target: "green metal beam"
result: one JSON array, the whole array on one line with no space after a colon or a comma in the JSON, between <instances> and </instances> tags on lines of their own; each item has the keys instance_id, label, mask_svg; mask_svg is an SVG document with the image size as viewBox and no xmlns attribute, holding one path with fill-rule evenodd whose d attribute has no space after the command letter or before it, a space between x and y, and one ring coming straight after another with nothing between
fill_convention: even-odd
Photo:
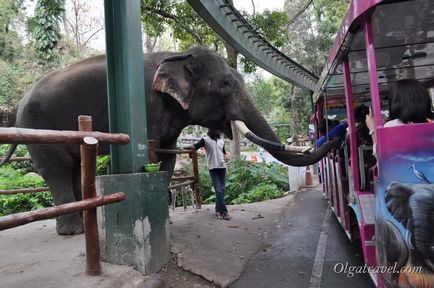
<instances>
[{"instance_id":1,"label":"green metal beam","mask_svg":"<svg viewBox=\"0 0 434 288\"><path fill-rule=\"evenodd\" d=\"M107 69L109 104L109 122L110 132L120 132L130 134L131 143L127 145L111 145L111 158L112 172L116 174L121 173L130 173L139 172L144 164L148 164L147 139L146 106L144 84L144 68L141 32L140 9L140 0L119 1L115 0L105 0L106 47L107 55Z\"/></svg>"},{"instance_id":2,"label":"green metal beam","mask_svg":"<svg viewBox=\"0 0 434 288\"><path fill-rule=\"evenodd\" d=\"M304 90L313 91L319 78L292 60L269 43L258 33L249 24L235 8L224 0L188 0L189 3L196 11L224 40L228 42L241 53L259 66L280 78L285 80Z\"/></svg>"}]
</instances>

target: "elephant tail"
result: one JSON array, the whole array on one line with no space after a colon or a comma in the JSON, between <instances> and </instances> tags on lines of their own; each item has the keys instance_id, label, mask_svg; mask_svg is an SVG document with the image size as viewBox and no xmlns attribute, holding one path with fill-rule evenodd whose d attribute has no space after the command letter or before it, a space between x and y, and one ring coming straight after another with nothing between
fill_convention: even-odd
<instances>
[{"instance_id":1,"label":"elephant tail","mask_svg":"<svg viewBox=\"0 0 434 288\"><path fill-rule=\"evenodd\" d=\"M0 163L0 167L2 166L9 161L16 149L18 145L16 144L12 144L6 154L1 160Z\"/></svg>"}]
</instances>

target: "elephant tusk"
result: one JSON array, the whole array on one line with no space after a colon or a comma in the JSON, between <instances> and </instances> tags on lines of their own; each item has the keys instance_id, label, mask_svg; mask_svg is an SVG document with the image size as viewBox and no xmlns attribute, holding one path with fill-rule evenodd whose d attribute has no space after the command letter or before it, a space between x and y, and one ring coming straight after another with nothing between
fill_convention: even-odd
<instances>
[{"instance_id":1,"label":"elephant tusk","mask_svg":"<svg viewBox=\"0 0 434 288\"><path fill-rule=\"evenodd\" d=\"M278 143L264 139L251 132L244 122L239 120L233 120L232 122L235 127L249 140L254 143L268 150L284 151L300 153L307 153L313 148L309 146L294 146Z\"/></svg>"}]
</instances>

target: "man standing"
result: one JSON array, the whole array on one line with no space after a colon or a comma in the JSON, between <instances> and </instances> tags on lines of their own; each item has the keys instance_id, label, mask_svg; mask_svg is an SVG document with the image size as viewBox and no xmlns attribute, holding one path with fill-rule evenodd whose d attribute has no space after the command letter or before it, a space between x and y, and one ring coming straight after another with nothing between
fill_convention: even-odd
<instances>
[{"instance_id":1,"label":"man standing","mask_svg":"<svg viewBox=\"0 0 434 288\"><path fill-rule=\"evenodd\" d=\"M226 166L225 159L227 159L228 155L225 150L224 141L220 139L221 131L212 129L209 129L207 136L204 137L196 143L194 144L194 148L197 150L203 147L205 148L206 161L209 172L212 180L216 195L215 211L218 218L221 219L229 220L230 218L225 202L225 184Z\"/></svg>"}]
</instances>

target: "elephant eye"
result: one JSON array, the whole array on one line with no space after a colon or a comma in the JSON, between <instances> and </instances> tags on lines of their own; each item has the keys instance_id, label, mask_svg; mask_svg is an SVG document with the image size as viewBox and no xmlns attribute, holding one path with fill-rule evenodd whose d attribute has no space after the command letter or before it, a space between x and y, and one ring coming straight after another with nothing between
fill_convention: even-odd
<instances>
[{"instance_id":1,"label":"elephant eye","mask_svg":"<svg viewBox=\"0 0 434 288\"><path fill-rule=\"evenodd\" d=\"M232 87L231 86L231 82L228 80L223 80L221 83L222 88Z\"/></svg>"}]
</instances>

